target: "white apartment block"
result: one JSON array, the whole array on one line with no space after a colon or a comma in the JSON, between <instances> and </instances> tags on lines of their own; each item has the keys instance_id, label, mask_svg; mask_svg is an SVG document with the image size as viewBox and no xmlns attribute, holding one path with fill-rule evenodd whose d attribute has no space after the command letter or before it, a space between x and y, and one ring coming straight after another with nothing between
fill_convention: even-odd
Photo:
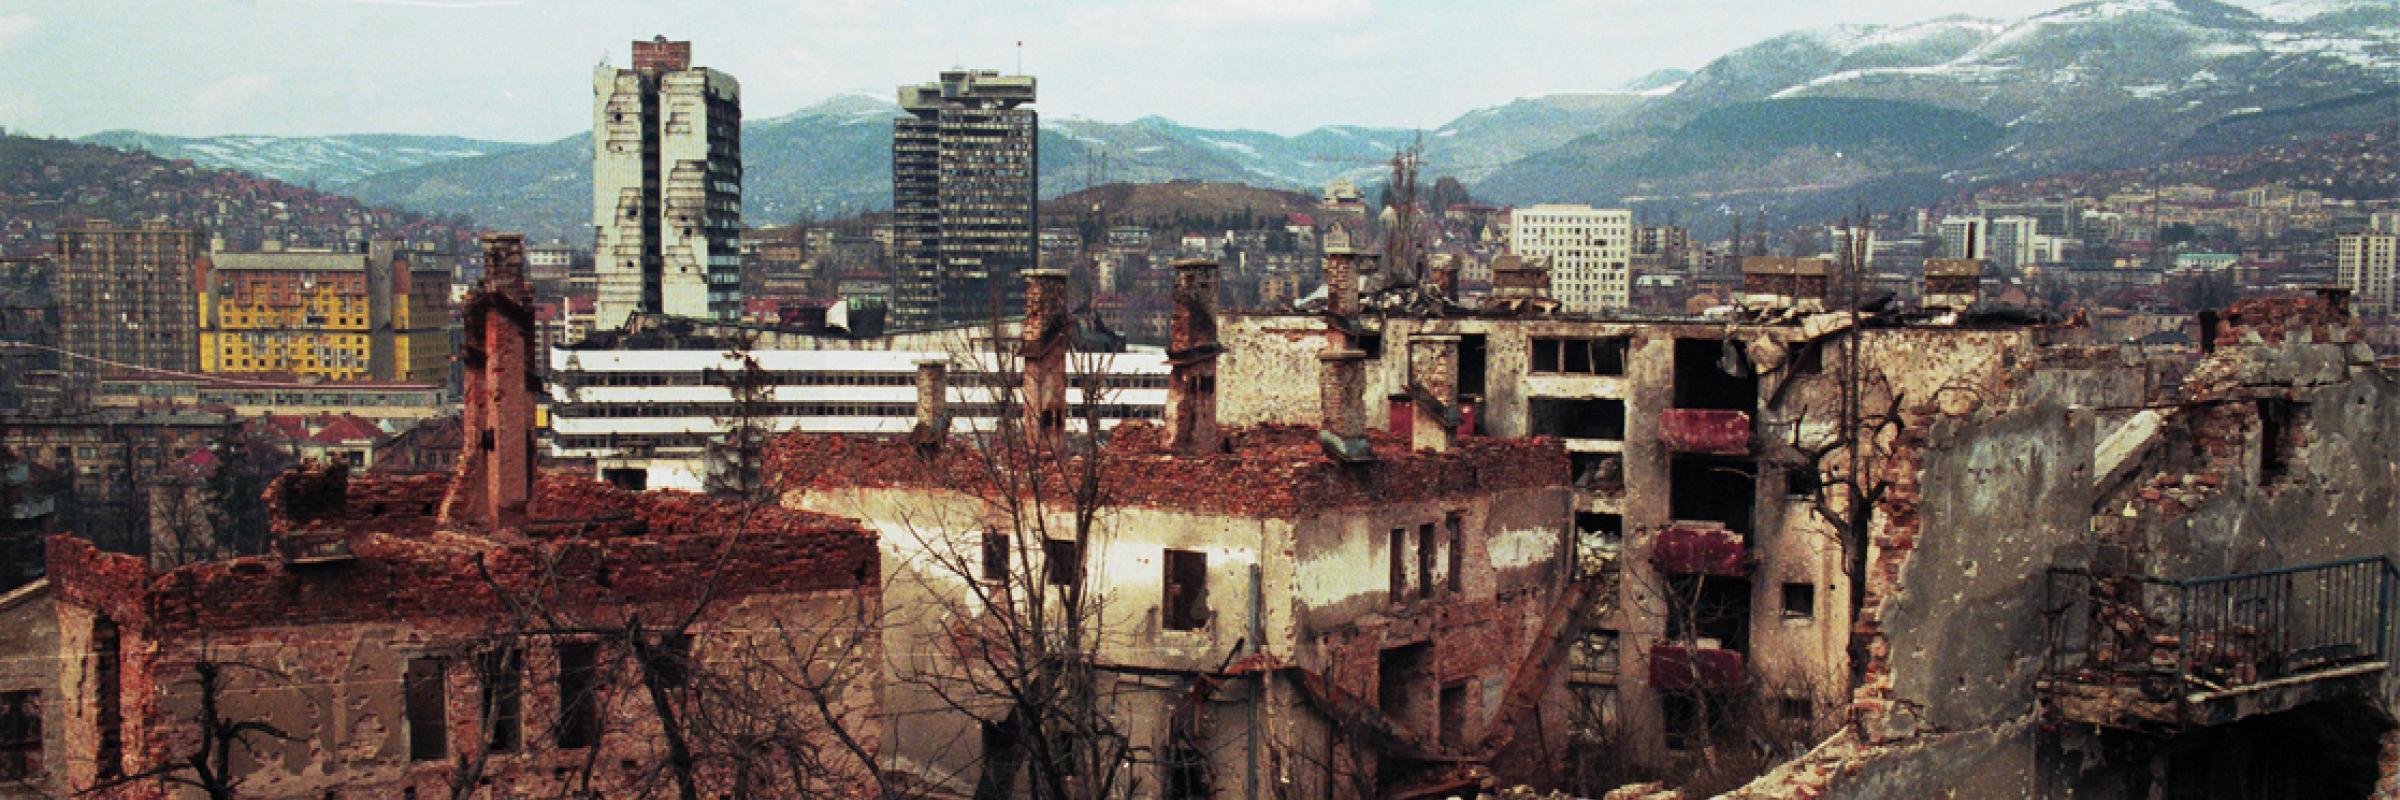
<instances>
[{"instance_id":1,"label":"white apartment block","mask_svg":"<svg viewBox=\"0 0 2400 800\"><path fill-rule=\"evenodd\" d=\"M552 459L590 459L601 478L631 488L705 490L710 443L722 440L738 418L728 378L740 372L740 363L721 347L698 349L551 349L548 388ZM998 412L1020 408L1004 396L1022 381L1013 373L992 369L997 360L987 351L884 350L753 350L749 354L768 375L765 425L778 432L793 430L830 433L904 434L916 425L918 362L936 360L947 363L946 395L955 430L989 430ZM1093 397L1104 429L1128 419L1161 420L1170 368L1163 350L1114 353L1072 353L1068 358L1070 408L1080 409L1094 374L1106 389Z\"/></svg>"},{"instance_id":2,"label":"white apartment block","mask_svg":"<svg viewBox=\"0 0 2400 800\"><path fill-rule=\"evenodd\" d=\"M2339 283L2352 291L2354 307L2364 314L2389 315L2400 309L2395 303L2400 301L2400 235L2400 234L2369 232L2340 235L2337 239L2337 272Z\"/></svg>"},{"instance_id":3,"label":"white apartment block","mask_svg":"<svg viewBox=\"0 0 2400 800\"><path fill-rule=\"evenodd\" d=\"M604 329L619 329L634 312L731 321L740 314L741 173L739 87L733 77L717 70L690 67L690 44L661 39L634 43L634 68L596 67L594 74L593 175L596 273L598 277L597 324Z\"/></svg>"},{"instance_id":4,"label":"white apartment block","mask_svg":"<svg viewBox=\"0 0 2400 800\"><path fill-rule=\"evenodd\" d=\"M2036 241L2039 222L2032 216L2000 216L1988 218L1986 223L1987 259L1995 264L2010 269L2021 269L2037 262Z\"/></svg>"},{"instance_id":5,"label":"white apartment block","mask_svg":"<svg viewBox=\"0 0 2400 800\"><path fill-rule=\"evenodd\" d=\"M1596 209L1586 205L1542 204L1511 211L1510 252L1527 257L1550 257L1552 293L1565 311L1582 314L1630 306L1634 226L1630 209Z\"/></svg>"},{"instance_id":6,"label":"white apartment block","mask_svg":"<svg viewBox=\"0 0 2400 800\"><path fill-rule=\"evenodd\" d=\"M1985 259L1989 257L1988 228L1986 220L1979 216L1949 216L1941 221L1939 230L1942 246L1941 257L1955 259Z\"/></svg>"}]
</instances>

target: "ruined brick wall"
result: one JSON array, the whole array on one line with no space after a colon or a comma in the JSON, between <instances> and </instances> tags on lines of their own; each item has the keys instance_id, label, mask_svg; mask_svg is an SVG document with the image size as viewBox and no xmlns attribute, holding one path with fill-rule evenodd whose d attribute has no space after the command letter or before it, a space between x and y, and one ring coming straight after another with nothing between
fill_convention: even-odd
<instances>
[{"instance_id":1,"label":"ruined brick wall","mask_svg":"<svg viewBox=\"0 0 2400 800\"><path fill-rule=\"evenodd\" d=\"M233 559L160 571L65 536L51 539L49 560L58 591L62 652L83 654L61 666L82 693L69 704L68 751L80 756L68 778L87 787L100 775L91 757L98 740L88 645L100 619L121 629L124 738L129 771L181 758L193 751L196 666L203 662L245 664L226 700L230 718L260 718L303 735L236 762L252 797L387 796L405 786L434 793L452 773L451 761L409 763L396 686L409 657L450 659L452 721L477 718L470 660L478 648L512 644L527 652L527 740L556 714L557 671L548 656L561 641L584 641L621 656L628 652L610 631L657 630L700 609L693 646L705 662L743 665L770 656L792 658L786 630L811 642L815 631L875 618L881 606L875 541L849 521L778 508L748 508L675 492L638 494L558 475L538 484L525 529L499 532L439 531L424 523L433 480L410 477L330 482L319 476L286 480L272 500L318 495L276 522L286 541L337 542L338 558L306 565L273 556ZM657 763L656 737L642 728L647 712L619 657L598 674L619 696L606 715L623 740L595 763L586 751L514 754L487 771L498 782L545 795L560 792L559 776L586 764ZM861 681L835 704L860 720L856 734L875 742L872 683ZM849 645L825 659L856 672L879 661L878 642L853 630ZM480 752L474 726L453 724L452 741L465 752ZM610 773L597 786L624 786L642 776ZM777 681L743 670L761 683L751 693L772 691Z\"/></svg>"}]
</instances>

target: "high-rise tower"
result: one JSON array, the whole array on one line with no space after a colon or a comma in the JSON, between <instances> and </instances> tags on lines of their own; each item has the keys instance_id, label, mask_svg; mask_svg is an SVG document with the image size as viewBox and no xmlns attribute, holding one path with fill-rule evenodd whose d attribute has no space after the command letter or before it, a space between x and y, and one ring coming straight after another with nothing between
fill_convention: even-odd
<instances>
[{"instance_id":1,"label":"high-rise tower","mask_svg":"<svg viewBox=\"0 0 2400 800\"><path fill-rule=\"evenodd\" d=\"M691 66L690 43L659 38L633 44L633 68L596 67L594 75L593 176L596 271L598 275L597 326L618 329L634 311L692 318L737 319L740 311L740 257L738 251L742 173L738 82L725 72Z\"/></svg>"},{"instance_id":2,"label":"high-rise tower","mask_svg":"<svg viewBox=\"0 0 2400 800\"><path fill-rule=\"evenodd\" d=\"M895 119L893 136L894 248L897 265L892 312L895 327L918 328L982 318L1018 308L1023 291L1017 274L1037 264L1038 114L1025 106L1035 99L1035 81L1031 76L1003 75L993 70L944 70L936 83L900 87L897 100L907 115Z\"/></svg>"}]
</instances>

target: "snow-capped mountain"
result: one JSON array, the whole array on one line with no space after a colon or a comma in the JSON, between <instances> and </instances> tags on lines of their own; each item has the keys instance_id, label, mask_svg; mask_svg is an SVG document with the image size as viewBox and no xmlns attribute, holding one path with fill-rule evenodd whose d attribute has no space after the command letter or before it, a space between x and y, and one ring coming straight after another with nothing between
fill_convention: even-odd
<instances>
[{"instance_id":1,"label":"snow-capped mountain","mask_svg":"<svg viewBox=\"0 0 2400 800\"><path fill-rule=\"evenodd\" d=\"M1331 125L1296 135L1193 127L1158 116L1113 124L1046 109L1040 147L1043 194L1050 197L1100 182L1223 181L1310 190L1338 177L1372 184L1393 149L1421 143L1432 175L1455 175L1484 197L1506 202L1565 201L1676 203L1711 209L1732 199L1784 208L1816 201L1838 215L1863 198L1885 205L1916 201L1979 180L2055 170L2138 164L2191 152L2388 122L2400 114L2400 4L2385 0L2243 0L2247 7L2206 0L2094 0L2008 21L1955 15L1906 25L1843 25L1782 35L1727 54L1693 71L1663 70L1607 91L1529 97L1469 112L1428 131ZM588 137L513 148L461 140L373 151L404 162L338 188L364 199L420 211L451 212L540 235L588 236ZM749 119L745 125L745 217L760 224L888 207L890 98L842 95L787 114ZM333 171L348 141L404 137L222 137L208 148L154 136L156 143L127 143L203 163L292 177L307 163L327 176L360 174ZM323 158L269 158L283 152L325 153ZM223 140L269 140L246 148Z\"/></svg>"},{"instance_id":2,"label":"snow-capped mountain","mask_svg":"<svg viewBox=\"0 0 2400 800\"><path fill-rule=\"evenodd\" d=\"M235 135L192 138L118 130L84 136L78 141L126 150L141 150L169 159L186 159L211 168L233 169L301 185L337 187L371 175L426 164L509 151L525 145L443 136L372 134L302 137Z\"/></svg>"}]
</instances>

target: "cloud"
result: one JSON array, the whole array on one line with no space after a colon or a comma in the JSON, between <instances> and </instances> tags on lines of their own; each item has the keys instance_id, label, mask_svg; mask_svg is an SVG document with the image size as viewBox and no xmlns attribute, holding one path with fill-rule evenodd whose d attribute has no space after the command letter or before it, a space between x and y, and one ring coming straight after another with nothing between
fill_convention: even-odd
<instances>
[{"instance_id":1,"label":"cloud","mask_svg":"<svg viewBox=\"0 0 2400 800\"><path fill-rule=\"evenodd\" d=\"M195 115L206 118L226 119L237 118L248 107L274 89L277 82L276 76L263 73L248 73L224 78L208 85L193 95L191 101Z\"/></svg>"},{"instance_id":2,"label":"cloud","mask_svg":"<svg viewBox=\"0 0 2400 800\"><path fill-rule=\"evenodd\" d=\"M1200 27L1224 27L1255 24L1311 24L1363 20L1373 12L1371 0L1179 0L1165 10L1166 18L1176 23Z\"/></svg>"},{"instance_id":3,"label":"cloud","mask_svg":"<svg viewBox=\"0 0 2400 800\"><path fill-rule=\"evenodd\" d=\"M23 14L14 14L10 15L0 15L0 55L4 55L12 44L27 37L40 27L40 22L37 18Z\"/></svg>"}]
</instances>

